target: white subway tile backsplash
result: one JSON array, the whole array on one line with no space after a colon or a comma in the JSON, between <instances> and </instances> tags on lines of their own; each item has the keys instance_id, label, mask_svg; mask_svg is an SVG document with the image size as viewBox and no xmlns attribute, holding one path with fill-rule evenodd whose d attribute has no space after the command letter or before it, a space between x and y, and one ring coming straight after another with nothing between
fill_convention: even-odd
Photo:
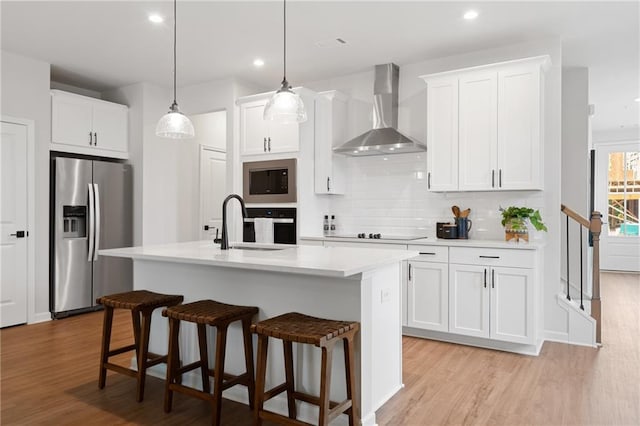
<instances>
[{"instance_id":1,"label":"white subway tile backsplash","mask_svg":"<svg viewBox=\"0 0 640 426\"><path fill-rule=\"evenodd\" d=\"M347 158L347 191L343 197L332 197L330 206L331 214L335 214L339 223L338 233L349 234L356 234L360 232L378 232L391 235L409 235L422 234L435 237L436 222L453 221L451 205L458 205L462 209L471 208L470 218L473 222L469 238L484 239L502 239L504 235L499 208L511 205L519 205L540 209L544 219L544 204L543 193L539 191L433 193L428 191L426 185L426 162L424 154L398 154L389 156L353 157Z\"/></svg>"}]
</instances>

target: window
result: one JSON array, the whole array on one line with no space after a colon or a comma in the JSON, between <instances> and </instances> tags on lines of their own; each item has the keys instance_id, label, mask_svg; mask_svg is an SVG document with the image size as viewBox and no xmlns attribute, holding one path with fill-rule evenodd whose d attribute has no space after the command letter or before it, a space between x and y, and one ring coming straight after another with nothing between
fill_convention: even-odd
<instances>
[{"instance_id":1,"label":"window","mask_svg":"<svg viewBox=\"0 0 640 426\"><path fill-rule=\"evenodd\" d=\"M613 152L609 154L608 173L608 236L639 236L639 218L640 180L640 152Z\"/></svg>"}]
</instances>

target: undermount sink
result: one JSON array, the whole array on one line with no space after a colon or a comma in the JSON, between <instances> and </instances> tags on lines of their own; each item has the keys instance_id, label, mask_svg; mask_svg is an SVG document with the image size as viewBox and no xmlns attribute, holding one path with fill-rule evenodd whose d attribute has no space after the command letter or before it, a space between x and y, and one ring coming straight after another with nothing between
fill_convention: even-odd
<instances>
[{"instance_id":1,"label":"undermount sink","mask_svg":"<svg viewBox=\"0 0 640 426\"><path fill-rule=\"evenodd\" d=\"M244 250L265 251L275 251L284 250L284 248L268 247L264 247L244 246L233 246L229 248L235 250Z\"/></svg>"}]
</instances>

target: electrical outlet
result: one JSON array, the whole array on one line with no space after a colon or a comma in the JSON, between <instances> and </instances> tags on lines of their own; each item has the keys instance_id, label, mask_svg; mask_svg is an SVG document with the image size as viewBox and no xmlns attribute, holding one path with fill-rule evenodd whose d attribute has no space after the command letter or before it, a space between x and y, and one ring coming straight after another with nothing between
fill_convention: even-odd
<instances>
[{"instance_id":1,"label":"electrical outlet","mask_svg":"<svg viewBox=\"0 0 640 426\"><path fill-rule=\"evenodd\" d=\"M384 303L389 301L390 297L390 292L391 292L389 288L387 288L382 290L381 291L381 303Z\"/></svg>"}]
</instances>

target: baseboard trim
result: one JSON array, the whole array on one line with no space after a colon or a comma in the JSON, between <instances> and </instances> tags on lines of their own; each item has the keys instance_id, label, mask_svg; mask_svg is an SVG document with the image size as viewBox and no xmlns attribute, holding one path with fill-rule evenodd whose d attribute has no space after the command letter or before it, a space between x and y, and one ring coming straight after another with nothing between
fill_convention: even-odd
<instances>
[{"instance_id":1,"label":"baseboard trim","mask_svg":"<svg viewBox=\"0 0 640 426\"><path fill-rule=\"evenodd\" d=\"M569 344L569 338L568 333L564 332L550 331L545 331L544 333L544 337L546 341L553 342Z\"/></svg>"},{"instance_id":2,"label":"baseboard trim","mask_svg":"<svg viewBox=\"0 0 640 426\"><path fill-rule=\"evenodd\" d=\"M41 313L36 313L33 318L33 320L28 322L28 324L34 324L43 322L50 321L52 320L50 312L43 312Z\"/></svg>"},{"instance_id":3,"label":"baseboard trim","mask_svg":"<svg viewBox=\"0 0 640 426\"><path fill-rule=\"evenodd\" d=\"M404 326L402 330L402 335L435 340L451 343L479 347L487 349L497 350L510 352L532 356L538 356L541 350L544 340L539 340L532 344L521 344L461 335L414 328Z\"/></svg>"}]
</instances>

